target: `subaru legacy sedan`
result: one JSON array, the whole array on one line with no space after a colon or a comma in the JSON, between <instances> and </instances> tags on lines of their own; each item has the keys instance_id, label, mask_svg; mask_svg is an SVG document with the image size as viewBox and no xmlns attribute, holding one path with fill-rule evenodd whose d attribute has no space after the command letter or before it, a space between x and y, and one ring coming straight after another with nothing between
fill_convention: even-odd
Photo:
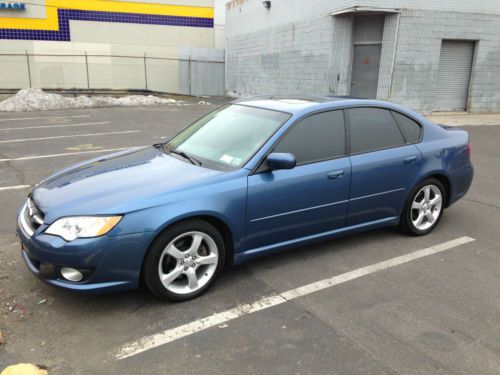
<instances>
[{"instance_id":1,"label":"subaru legacy sedan","mask_svg":"<svg viewBox=\"0 0 500 375\"><path fill-rule=\"evenodd\" d=\"M445 209L466 194L473 178L468 133L462 130L437 125L420 115L401 106L379 101L324 97L267 96L234 101L215 110L191 125L167 142L128 150L84 162L53 174L35 187L19 211L17 232L22 245L22 255L30 270L48 284L76 291L106 291L130 289L144 284L158 297L176 301L186 300L199 295L209 288L225 265L240 263L256 257L348 234L394 225L411 235L425 235L436 227Z\"/></svg>"}]
</instances>

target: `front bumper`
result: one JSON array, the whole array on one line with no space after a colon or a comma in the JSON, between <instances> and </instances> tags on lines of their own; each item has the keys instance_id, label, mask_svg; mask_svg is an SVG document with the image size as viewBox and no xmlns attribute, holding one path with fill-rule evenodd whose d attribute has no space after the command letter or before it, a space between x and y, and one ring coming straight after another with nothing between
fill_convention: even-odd
<instances>
[{"instance_id":1,"label":"front bumper","mask_svg":"<svg viewBox=\"0 0 500 375\"><path fill-rule=\"evenodd\" d=\"M24 230L18 223L17 232L22 248L22 256L31 272L43 281L54 286L75 291L89 292L112 291L134 289L138 287L142 262L153 234L151 232L112 236L105 235L100 237L84 239L78 239L68 242L59 237L36 232L32 236ZM69 267L84 270L84 279L79 282L72 282L64 279L60 273L61 267Z\"/></svg>"}]
</instances>

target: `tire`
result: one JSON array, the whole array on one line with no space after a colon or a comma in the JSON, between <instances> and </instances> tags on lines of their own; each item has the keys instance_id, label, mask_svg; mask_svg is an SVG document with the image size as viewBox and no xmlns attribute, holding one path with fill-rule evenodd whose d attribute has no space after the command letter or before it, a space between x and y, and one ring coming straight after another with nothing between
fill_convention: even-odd
<instances>
[{"instance_id":1,"label":"tire","mask_svg":"<svg viewBox=\"0 0 500 375\"><path fill-rule=\"evenodd\" d=\"M442 183L438 180L434 178L429 178L419 183L410 194L400 217L399 229L406 233L416 236L425 235L431 232L438 224L442 216L447 198L445 189ZM438 193L441 196L439 201Z\"/></svg>"},{"instance_id":2,"label":"tire","mask_svg":"<svg viewBox=\"0 0 500 375\"><path fill-rule=\"evenodd\" d=\"M224 266L225 252L224 240L218 230L206 221L196 219L184 221L173 225L160 234L152 244L145 258L142 269L143 280L150 291L159 298L172 301L185 301L197 297L209 289Z\"/></svg>"}]
</instances>

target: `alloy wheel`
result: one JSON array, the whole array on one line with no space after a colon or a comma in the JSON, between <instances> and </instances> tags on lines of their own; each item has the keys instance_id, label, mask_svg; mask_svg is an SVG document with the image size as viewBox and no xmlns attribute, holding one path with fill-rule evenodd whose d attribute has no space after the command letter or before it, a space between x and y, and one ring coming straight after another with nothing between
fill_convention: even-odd
<instances>
[{"instance_id":1,"label":"alloy wheel","mask_svg":"<svg viewBox=\"0 0 500 375\"><path fill-rule=\"evenodd\" d=\"M164 249L161 255L158 266L159 276L164 287L172 293L181 294L187 294L195 292L200 289L211 280L216 271L219 260L219 255L216 243L208 234L198 231L192 231L181 234L171 241Z\"/></svg>"},{"instance_id":2,"label":"alloy wheel","mask_svg":"<svg viewBox=\"0 0 500 375\"><path fill-rule=\"evenodd\" d=\"M411 221L415 228L421 231L425 231L434 225L438 219L442 210L443 198L440 189L435 185L427 185L420 189L419 191L415 196L411 206Z\"/></svg>"}]
</instances>

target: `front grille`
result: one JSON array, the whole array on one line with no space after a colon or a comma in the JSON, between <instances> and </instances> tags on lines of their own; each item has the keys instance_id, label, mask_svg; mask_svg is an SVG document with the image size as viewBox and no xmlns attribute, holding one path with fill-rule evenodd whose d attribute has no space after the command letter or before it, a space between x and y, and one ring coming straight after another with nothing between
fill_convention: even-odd
<instances>
[{"instance_id":1,"label":"front grille","mask_svg":"<svg viewBox=\"0 0 500 375\"><path fill-rule=\"evenodd\" d=\"M20 215L20 223L21 227L26 231L31 237L37 229L43 224L44 220L44 213L38 208L33 200L29 197L24 205Z\"/></svg>"}]
</instances>

